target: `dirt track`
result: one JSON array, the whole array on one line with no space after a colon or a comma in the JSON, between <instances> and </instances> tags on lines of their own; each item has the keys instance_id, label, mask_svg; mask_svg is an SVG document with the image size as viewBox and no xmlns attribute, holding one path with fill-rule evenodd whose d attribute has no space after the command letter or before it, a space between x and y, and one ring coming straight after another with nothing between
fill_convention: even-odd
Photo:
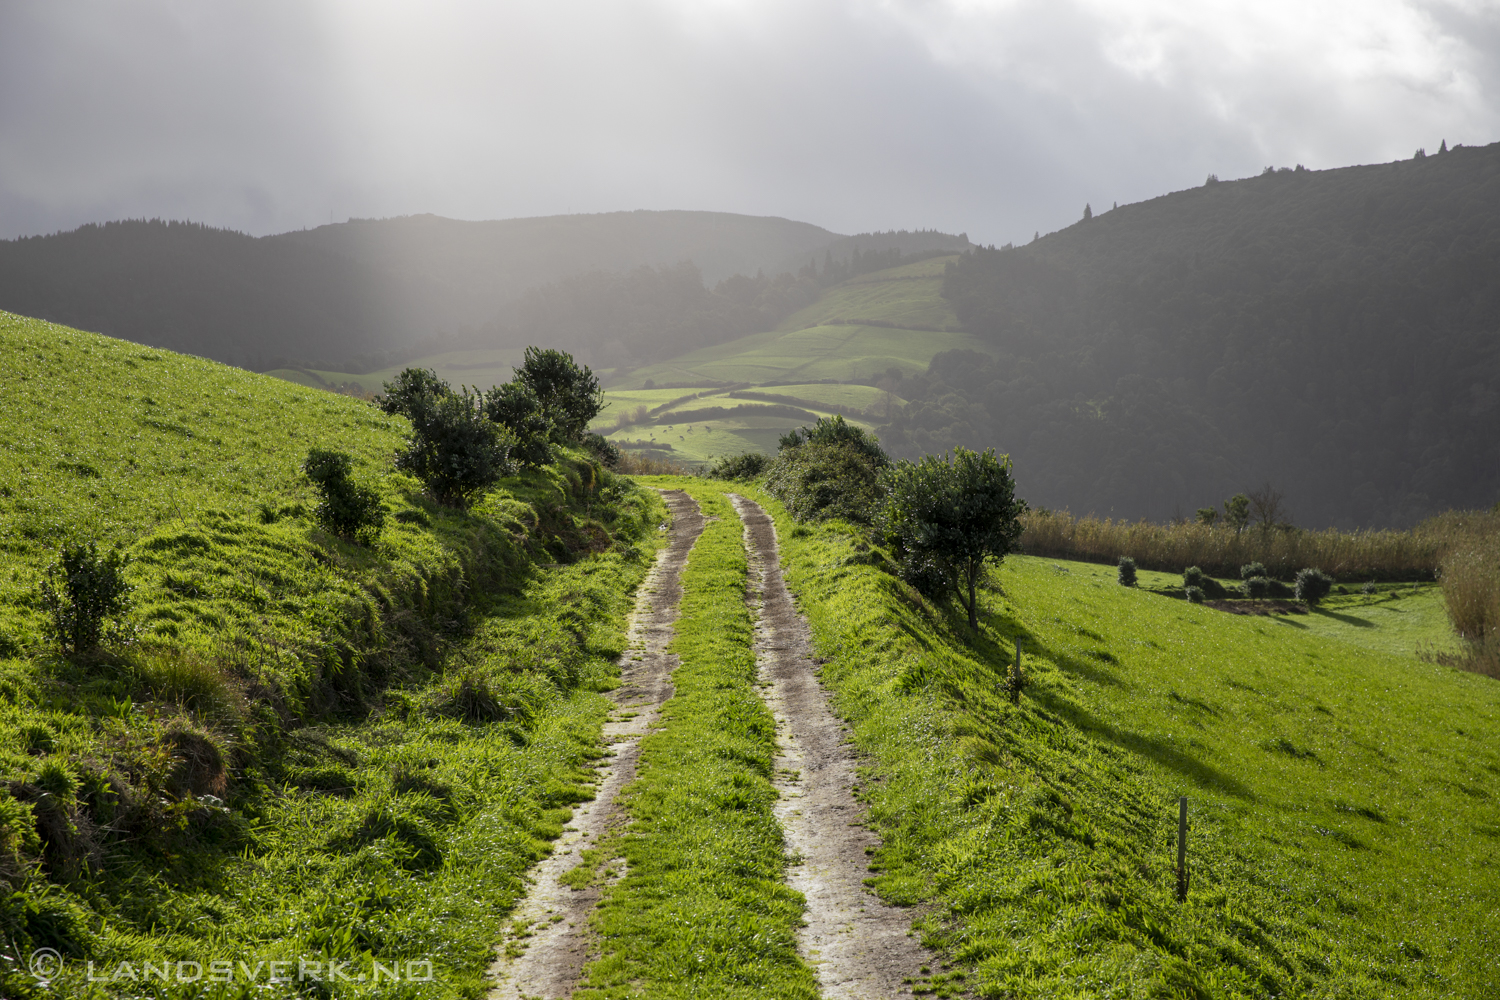
<instances>
[{"instance_id":1,"label":"dirt track","mask_svg":"<svg viewBox=\"0 0 1500 1000\"><path fill-rule=\"evenodd\" d=\"M866 850L879 842L861 823L863 812L850 791L857 780L855 752L842 738L842 723L834 716L815 674L808 624L796 610L782 578L775 525L758 505L742 496L729 495L743 521L750 563L749 598L759 603L755 647L762 679L771 682L767 700L777 720L780 751L776 764L781 800L776 809L792 853L802 861L789 872L788 883L807 898L806 926L799 932L799 946L806 960L815 967L823 995L831 1000L882 1000L911 992L901 982L933 958L909 932L914 912L885 905L863 885L869 861Z\"/></svg>"},{"instance_id":2,"label":"dirt track","mask_svg":"<svg viewBox=\"0 0 1500 1000\"><path fill-rule=\"evenodd\" d=\"M535 868L532 888L514 912L512 929L490 971L497 984L490 993L491 1000L520 1000L524 997L568 997L573 993L590 950L588 918L599 900L599 888L574 891L559 880L579 863L581 851L597 842L616 818L618 792L635 778L640 738L655 724L659 708L674 692L669 680L677 658L664 652L673 637L681 594L680 577L688 555L706 523L696 503L682 491L662 492L672 516L668 544L639 588L629 630L630 643L623 660L621 685L612 695L618 711L604 729L605 739L615 745L614 755L598 772L599 786L593 801L579 805L566 832L553 846L553 853Z\"/></svg>"}]
</instances>

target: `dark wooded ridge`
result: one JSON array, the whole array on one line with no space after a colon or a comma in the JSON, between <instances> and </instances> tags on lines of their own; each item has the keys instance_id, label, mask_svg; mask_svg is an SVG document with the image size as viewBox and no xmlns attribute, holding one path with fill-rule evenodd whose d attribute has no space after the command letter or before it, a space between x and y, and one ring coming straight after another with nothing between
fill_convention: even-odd
<instances>
[{"instance_id":1,"label":"dark wooded ridge","mask_svg":"<svg viewBox=\"0 0 1500 1000\"><path fill-rule=\"evenodd\" d=\"M949 267L944 292L967 327L987 339L986 352L939 355L925 377L903 381L898 393L915 402L881 436L895 455L914 455L960 444L1009 450L1032 503L1133 519L1187 513L1268 479L1283 487L1298 525L1406 525L1450 507L1489 507L1500 492L1500 148L1499 144L1392 163L1324 171L1282 170L1235 182L1217 182L1107 212L1022 248L976 250Z\"/></svg>"}]
</instances>

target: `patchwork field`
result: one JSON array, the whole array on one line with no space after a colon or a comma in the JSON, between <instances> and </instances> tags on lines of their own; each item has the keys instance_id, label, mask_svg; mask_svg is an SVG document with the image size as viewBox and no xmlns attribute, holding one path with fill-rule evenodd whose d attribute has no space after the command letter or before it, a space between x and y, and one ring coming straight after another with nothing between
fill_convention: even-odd
<instances>
[{"instance_id":1,"label":"patchwork field","mask_svg":"<svg viewBox=\"0 0 1500 1000\"><path fill-rule=\"evenodd\" d=\"M594 426L613 440L637 448L657 447L653 453L692 466L714 457L750 451L774 452L776 439L786 430L837 413L868 427L905 402L877 386L893 367L908 375L923 371L940 351L980 347L977 337L959 331L957 321L940 294L945 257L861 276L829 289L817 302L788 318L774 331L752 335L614 377L607 392L609 407ZM751 400L801 408L808 416L788 416L784 411L744 409L733 418L716 418L694 425L691 434L672 418L675 411L712 405L742 407ZM640 415L642 405L648 412L629 426L621 425L624 414Z\"/></svg>"},{"instance_id":2,"label":"patchwork field","mask_svg":"<svg viewBox=\"0 0 1500 1000\"><path fill-rule=\"evenodd\" d=\"M606 390L606 407L592 427L620 444L692 467L716 457L752 451L774 452L777 439L788 429L837 413L869 426L905 401L877 387L892 367L908 375L925 371L933 355L946 350L981 347L978 339L964 332L941 294L943 270L950 258L936 258L856 277L827 290L817 301L783 321L776 330L751 335L627 372L600 371ZM485 387L507 381L522 351L455 351L414 360L409 366L433 368L446 381ZM267 373L308 387L374 393L400 370L393 368L364 375L287 369ZM690 432L669 411L707 406L741 407L737 416L692 421ZM790 418L774 409L752 410L755 401L799 407L812 416Z\"/></svg>"}]
</instances>

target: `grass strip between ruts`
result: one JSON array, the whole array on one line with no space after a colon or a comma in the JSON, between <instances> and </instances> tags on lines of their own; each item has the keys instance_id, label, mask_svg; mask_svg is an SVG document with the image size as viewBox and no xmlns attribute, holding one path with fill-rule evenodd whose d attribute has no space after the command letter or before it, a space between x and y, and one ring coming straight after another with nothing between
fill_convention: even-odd
<instances>
[{"instance_id":1,"label":"grass strip between ruts","mask_svg":"<svg viewBox=\"0 0 1500 1000\"><path fill-rule=\"evenodd\" d=\"M671 650L681 658L673 677L676 692L663 709L662 728L643 738L639 776L624 796L632 823L600 853L614 853L627 863L626 874L607 893L594 922L603 942L603 957L589 965L579 998L648 997L817 997L814 973L797 955L795 932L802 920L803 899L782 881L787 863L781 831L772 811L778 795L772 783L775 748L775 720L757 693L752 618L745 604L746 566L741 523L721 491L711 484L683 484L710 520L690 555L682 580L681 614Z\"/></svg>"}]
</instances>

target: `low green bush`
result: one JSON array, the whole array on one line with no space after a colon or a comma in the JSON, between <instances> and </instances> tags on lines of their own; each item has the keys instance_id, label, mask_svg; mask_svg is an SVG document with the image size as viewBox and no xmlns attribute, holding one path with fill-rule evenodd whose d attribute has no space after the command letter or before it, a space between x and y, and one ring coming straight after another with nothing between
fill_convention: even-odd
<instances>
[{"instance_id":1,"label":"low green bush","mask_svg":"<svg viewBox=\"0 0 1500 1000\"><path fill-rule=\"evenodd\" d=\"M622 452L616 445L601 434L590 432L583 437L583 447L598 459L605 468L613 471L619 469L622 459Z\"/></svg>"},{"instance_id":2,"label":"low green bush","mask_svg":"<svg viewBox=\"0 0 1500 1000\"><path fill-rule=\"evenodd\" d=\"M783 502L796 519L803 522L841 519L868 525L879 500L877 482L880 468L858 449L839 444L804 444L799 447L785 450L769 463L767 474L767 489Z\"/></svg>"},{"instance_id":3,"label":"low green bush","mask_svg":"<svg viewBox=\"0 0 1500 1000\"><path fill-rule=\"evenodd\" d=\"M1229 593L1224 586L1196 566L1190 566L1184 572L1184 587L1195 587L1200 589L1206 598L1215 599L1226 597Z\"/></svg>"},{"instance_id":4,"label":"low green bush","mask_svg":"<svg viewBox=\"0 0 1500 1000\"><path fill-rule=\"evenodd\" d=\"M351 475L353 463L349 454L340 451L313 448L302 465L304 473L318 490L320 501L315 510L315 518L329 531L347 538L353 538L368 544L377 538L383 526L385 513L379 495L372 489L355 483Z\"/></svg>"},{"instance_id":5,"label":"low green bush","mask_svg":"<svg viewBox=\"0 0 1500 1000\"><path fill-rule=\"evenodd\" d=\"M94 542L83 545L65 545L59 550L58 559L47 571L40 585L40 599L47 616L47 633L65 652L82 653L96 649L104 640L122 637L132 589L125 579L124 571L130 560L117 549L101 557Z\"/></svg>"},{"instance_id":6,"label":"low green bush","mask_svg":"<svg viewBox=\"0 0 1500 1000\"><path fill-rule=\"evenodd\" d=\"M1121 556L1118 561L1117 580L1121 586L1134 587L1137 583L1137 569L1134 558L1127 556Z\"/></svg>"},{"instance_id":7,"label":"low green bush","mask_svg":"<svg viewBox=\"0 0 1500 1000\"><path fill-rule=\"evenodd\" d=\"M1298 572L1295 583L1295 598L1313 606L1329 593L1333 584L1333 579L1318 568L1306 568Z\"/></svg>"},{"instance_id":8,"label":"low green bush","mask_svg":"<svg viewBox=\"0 0 1500 1000\"><path fill-rule=\"evenodd\" d=\"M1197 586L1187 586L1185 589L1185 596L1188 602L1194 604L1199 604L1203 603L1204 597L1204 593L1203 589Z\"/></svg>"},{"instance_id":9,"label":"low green bush","mask_svg":"<svg viewBox=\"0 0 1500 1000\"><path fill-rule=\"evenodd\" d=\"M771 462L771 458L763 453L749 452L734 456L728 456L717 459L704 470L704 475L709 478L738 481L755 479L763 473Z\"/></svg>"},{"instance_id":10,"label":"low green bush","mask_svg":"<svg viewBox=\"0 0 1500 1000\"><path fill-rule=\"evenodd\" d=\"M1257 561L1240 566L1240 573L1241 579L1247 581L1253 578L1267 578L1268 574L1263 563Z\"/></svg>"},{"instance_id":11,"label":"low green bush","mask_svg":"<svg viewBox=\"0 0 1500 1000\"><path fill-rule=\"evenodd\" d=\"M1262 599L1270 596L1270 580L1263 576L1254 576L1246 579L1243 585L1243 592L1245 596L1254 599Z\"/></svg>"},{"instance_id":12,"label":"low green bush","mask_svg":"<svg viewBox=\"0 0 1500 1000\"><path fill-rule=\"evenodd\" d=\"M799 522L839 519L869 525L880 503L877 479L891 462L873 434L838 417L819 419L814 426L798 428L781 437L779 454L767 465L767 488Z\"/></svg>"},{"instance_id":13,"label":"low green bush","mask_svg":"<svg viewBox=\"0 0 1500 1000\"><path fill-rule=\"evenodd\" d=\"M406 369L393 382L384 384L385 394L376 400L385 413L407 416L413 429L406 446L396 457L396 469L416 475L440 503L463 508L474 494L493 484L514 469L511 453L517 442L513 432L487 417L484 398L464 386L457 392L430 370Z\"/></svg>"}]
</instances>

